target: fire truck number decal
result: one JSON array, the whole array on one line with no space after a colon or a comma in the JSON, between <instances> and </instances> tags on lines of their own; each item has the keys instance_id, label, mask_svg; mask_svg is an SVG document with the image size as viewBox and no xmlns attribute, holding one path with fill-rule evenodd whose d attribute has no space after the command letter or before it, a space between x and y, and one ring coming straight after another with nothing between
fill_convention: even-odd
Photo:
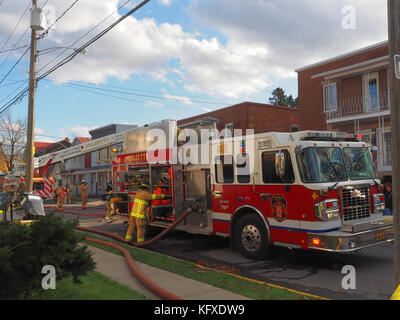
<instances>
[{"instance_id":1,"label":"fire truck number decal","mask_svg":"<svg viewBox=\"0 0 400 320\"><path fill-rule=\"evenodd\" d=\"M278 222L282 222L286 219L287 215L287 204L286 200L283 195L274 195L271 202L272 206L272 212L274 219L278 221Z\"/></svg>"}]
</instances>

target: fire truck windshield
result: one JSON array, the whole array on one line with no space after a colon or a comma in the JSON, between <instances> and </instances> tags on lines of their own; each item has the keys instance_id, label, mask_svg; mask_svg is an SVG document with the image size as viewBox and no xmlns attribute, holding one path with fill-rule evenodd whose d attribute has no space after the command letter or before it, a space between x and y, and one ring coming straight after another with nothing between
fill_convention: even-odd
<instances>
[{"instance_id":1,"label":"fire truck windshield","mask_svg":"<svg viewBox=\"0 0 400 320\"><path fill-rule=\"evenodd\" d=\"M341 148L335 147L313 147L303 149L301 153L297 155L297 160L302 181L306 183L327 183L332 182L347 181L349 176L351 180L374 179L374 173L368 148L352 147L354 148L343 148L343 153Z\"/></svg>"},{"instance_id":2,"label":"fire truck windshield","mask_svg":"<svg viewBox=\"0 0 400 320\"><path fill-rule=\"evenodd\" d=\"M374 172L371 159L370 153L368 148L359 148L353 147L354 148L347 147L349 148L343 148L343 152L345 160L347 171L351 180L374 179Z\"/></svg>"},{"instance_id":3,"label":"fire truck windshield","mask_svg":"<svg viewBox=\"0 0 400 320\"><path fill-rule=\"evenodd\" d=\"M315 148L313 147L304 149L301 153L297 155L297 160L302 181L306 183L322 183L344 181L348 179L345 165L341 149L333 147L321 147Z\"/></svg>"}]
</instances>

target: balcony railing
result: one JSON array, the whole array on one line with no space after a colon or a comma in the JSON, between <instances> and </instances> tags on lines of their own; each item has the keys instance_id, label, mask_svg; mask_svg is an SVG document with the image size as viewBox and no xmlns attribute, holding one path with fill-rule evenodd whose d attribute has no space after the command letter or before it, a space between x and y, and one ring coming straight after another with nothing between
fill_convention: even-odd
<instances>
[{"instance_id":1,"label":"balcony railing","mask_svg":"<svg viewBox=\"0 0 400 320\"><path fill-rule=\"evenodd\" d=\"M331 105L330 110L326 112L327 120L333 119L337 119L343 117L361 114L368 114L375 113L381 111L390 110L389 105L389 98L387 92L380 92L378 97L367 97L359 96L342 99L338 101L338 106Z\"/></svg>"}]
</instances>

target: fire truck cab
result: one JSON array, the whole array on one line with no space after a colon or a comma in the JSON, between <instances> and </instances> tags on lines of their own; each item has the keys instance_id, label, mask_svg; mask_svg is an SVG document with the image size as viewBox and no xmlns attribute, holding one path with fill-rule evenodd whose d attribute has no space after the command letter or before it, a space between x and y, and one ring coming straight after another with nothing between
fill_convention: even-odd
<instances>
[{"instance_id":1,"label":"fire truck cab","mask_svg":"<svg viewBox=\"0 0 400 320\"><path fill-rule=\"evenodd\" d=\"M335 132L317 132L309 131L290 133L267 133L207 140L200 143L190 143L192 135L188 134L190 142L178 147L176 143L176 122L168 120L130 133L125 139L123 153L114 156L113 163L114 193L123 200L115 204L118 214L129 215L138 186L144 182L149 184L153 193L172 194L172 200L153 202L149 218L149 225L166 228L189 208L193 211L175 228L192 233L229 237L233 245L241 251L244 256L254 259L262 259L268 256L274 246L335 252L349 252L393 240L393 226L392 217L384 216L384 198L379 188L379 181L375 178L371 158L371 148L351 135ZM154 131L165 132L167 144L162 147L154 148Z\"/></svg>"}]
</instances>

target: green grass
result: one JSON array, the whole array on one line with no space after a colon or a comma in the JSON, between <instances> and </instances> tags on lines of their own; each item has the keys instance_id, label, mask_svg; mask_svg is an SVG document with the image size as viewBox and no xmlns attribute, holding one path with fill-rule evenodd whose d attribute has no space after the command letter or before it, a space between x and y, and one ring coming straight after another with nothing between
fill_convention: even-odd
<instances>
[{"instance_id":1,"label":"green grass","mask_svg":"<svg viewBox=\"0 0 400 320\"><path fill-rule=\"evenodd\" d=\"M198 265L194 263L174 258L147 250L125 245L115 241L110 241L120 245L128 250L135 261L139 262L189 278L215 286L239 294L258 300L314 300L319 298L314 296L300 293L264 283L249 280L224 272L207 268L202 268ZM118 255L122 255L118 250L107 246L95 243L84 241L85 244L99 248ZM102 238L92 235L88 237L102 239Z\"/></svg>"},{"instance_id":2,"label":"green grass","mask_svg":"<svg viewBox=\"0 0 400 320\"><path fill-rule=\"evenodd\" d=\"M96 272L91 272L85 276L80 278L82 284L75 284L71 278L67 278L60 281L57 281L55 290L42 290L35 293L31 298L35 300L144 300L148 299L146 296L131 289L129 287L114 281L100 273Z\"/></svg>"}]
</instances>

